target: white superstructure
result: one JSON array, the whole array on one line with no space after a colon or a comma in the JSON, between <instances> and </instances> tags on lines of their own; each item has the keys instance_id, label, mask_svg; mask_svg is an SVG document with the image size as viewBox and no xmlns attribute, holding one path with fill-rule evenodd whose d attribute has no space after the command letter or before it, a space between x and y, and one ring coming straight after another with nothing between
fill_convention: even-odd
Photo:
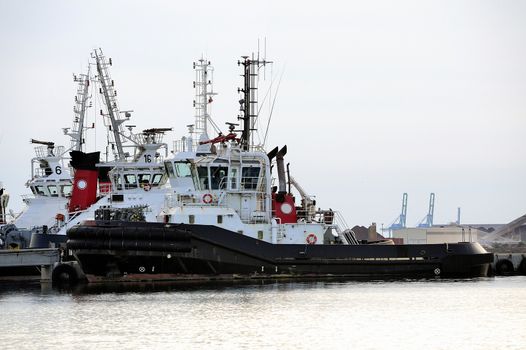
<instances>
[{"instance_id":1,"label":"white superstructure","mask_svg":"<svg viewBox=\"0 0 526 350\"><path fill-rule=\"evenodd\" d=\"M329 210L316 210L314 201L290 175L286 179L284 159L287 150L286 146L279 151L277 147L268 154L260 147L254 144L253 132L257 129L255 121L258 117L257 94L258 69L269 62L244 56L239 64L243 66L244 87L238 90L244 94L240 102L242 115L238 117L242 122L241 134L238 138L235 128L237 124L229 123L229 133L225 135L221 134L213 139L201 141L197 153L187 152L177 153L174 158L165 162L167 172L171 187L167 195L165 204L158 218L159 222L211 225L254 238L276 244L325 244L339 242L346 244L357 244L351 231L342 229L345 224L335 211ZM302 198L300 205L296 206L294 198L290 190L291 185L298 189ZM272 169L275 156L279 186L273 186ZM211 146L204 150L203 145Z\"/></svg>"},{"instance_id":2,"label":"white superstructure","mask_svg":"<svg viewBox=\"0 0 526 350\"><path fill-rule=\"evenodd\" d=\"M41 226L51 226L55 224L57 215L66 215L68 199L72 190L72 182L70 170L65 159L66 153L64 146L56 146L51 142L43 142L32 139L33 144L41 144L34 149L36 155L31 161L31 178L26 184L33 194L23 196L23 200L26 205L25 210L15 219L14 224L20 229L30 229Z\"/></svg>"}]
</instances>

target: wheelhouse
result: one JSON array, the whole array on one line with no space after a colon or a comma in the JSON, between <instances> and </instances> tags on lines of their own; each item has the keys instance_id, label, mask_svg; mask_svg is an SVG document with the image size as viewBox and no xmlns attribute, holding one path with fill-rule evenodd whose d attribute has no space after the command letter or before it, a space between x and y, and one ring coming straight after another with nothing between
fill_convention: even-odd
<instances>
[{"instance_id":1,"label":"wheelhouse","mask_svg":"<svg viewBox=\"0 0 526 350\"><path fill-rule=\"evenodd\" d=\"M69 167L64 164L64 159L65 150L63 146L53 146L52 143L46 143L50 145L35 147L35 151L36 157L31 160L31 178L27 183L27 185L35 197L59 197L66 198L71 196L72 190L72 184ZM43 142L32 140L33 143L41 143Z\"/></svg>"},{"instance_id":2,"label":"wheelhouse","mask_svg":"<svg viewBox=\"0 0 526 350\"><path fill-rule=\"evenodd\" d=\"M137 167L115 166L110 172L110 177L112 184L112 188L118 191L124 190L135 189L139 188L143 189L148 185L148 189L158 187L162 185L166 182L166 177L164 173L164 169L160 166L142 167Z\"/></svg>"},{"instance_id":3,"label":"wheelhouse","mask_svg":"<svg viewBox=\"0 0 526 350\"><path fill-rule=\"evenodd\" d=\"M29 186L29 187L35 196L58 197L70 197L72 192L72 186L71 182L65 183L49 183L43 182L38 184L34 183Z\"/></svg>"},{"instance_id":4,"label":"wheelhouse","mask_svg":"<svg viewBox=\"0 0 526 350\"><path fill-rule=\"evenodd\" d=\"M173 188L177 189L181 187L189 187L189 190L200 192L213 191L244 192L267 192L267 175L265 170L267 163L263 157L254 157L243 159L243 161L220 157L204 157L197 159L173 159L164 163L166 172Z\"/></svg>"}]
</instances>

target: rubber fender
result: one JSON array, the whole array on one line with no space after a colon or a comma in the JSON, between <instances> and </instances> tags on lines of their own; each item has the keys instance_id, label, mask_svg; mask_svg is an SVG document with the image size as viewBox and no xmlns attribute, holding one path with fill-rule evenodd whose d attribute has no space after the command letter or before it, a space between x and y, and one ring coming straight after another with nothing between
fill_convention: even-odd
<instances>
[{"instance_id":1,"label":"rubber fender","mask_svg":"<svg viewBox=\"0 0 526 350\"><path fill-rule=\"evenodd\" d=\"M489 264L487 273L487 277L494 277L495 275L495 270L493 266L494 265Z\"/></svg>"},{"instance_id":2,"label":"rubber fender","mask_svg":"<svg viewBox=\"0 0 526 350\"><path fill-rule=\"evenodd\" d=\"M52 273L52 281L53 285L71 285L69 286L75 285L78 281L78 276L77 272L73 266L66 264L61 264L56 266Z\"/></svg>"},{"instance_id":3,"label":"rubber fender","mask_svg":"<svg viewBox=\"0 0 526 350\"><path fill-rule=\"evenodd\" d=\"M526 257L523 257L523 258L520 264L518 269L521 274L526 276Z\"/></svg>"},{"instance_id":4,"label":"rubber fender","mask_svg":"<svg viewBox=\"0 0 526 350\"><path fill-rule=\"evenodd\" d=\"M496 272L498 275L507 276L512 275L514 272L514 268L513 264L510 260L506 259L500 259L496 264Z\"/></svg>"}]
</instances>

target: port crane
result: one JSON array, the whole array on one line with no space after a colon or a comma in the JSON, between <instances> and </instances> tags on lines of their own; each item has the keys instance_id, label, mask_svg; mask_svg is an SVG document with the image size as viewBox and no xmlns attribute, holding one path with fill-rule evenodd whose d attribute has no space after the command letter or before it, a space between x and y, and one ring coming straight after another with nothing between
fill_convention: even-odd
<instances>
[{"instance_id":1,"label":"port crane","mask_svg":"<svg viewBox=\"0 0 526 350\"><path fill-rule=\"evenodd\" d=\"M430 193L429 205L428 209L428 213L420 222L417 226L417 227L422 228L428 228L433 226L434 211L435 199L435 193Z\"/></svg>"},{"instance_id":2,"label":"port crane","mask_svg":"<svg viewBox=\"0 0 526 350\"><path fill-rule=\"evenodd\" d=\"M394 230L405 228L406 228L407 206L408 199L408 195L407 193L403 193L402 203L402 207L400 215L396 218L392 224L385 229L384 228L384 232L386 229L390 233Z\"/></svg>"}]
</instances>

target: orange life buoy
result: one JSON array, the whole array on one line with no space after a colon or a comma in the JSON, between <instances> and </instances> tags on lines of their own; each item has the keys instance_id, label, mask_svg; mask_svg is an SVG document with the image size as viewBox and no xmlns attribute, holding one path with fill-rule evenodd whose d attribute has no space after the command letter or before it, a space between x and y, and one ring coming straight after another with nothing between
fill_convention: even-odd
<instances>
[{"instance_id":1,"label":"orange life buoy","mask_svg":"<svg viewBox=\"0 0 526 350\"><path fill-rule=\"evenodd\" d=\"M58 213L57 215L56 213L55 219L58 221L65 221L65 215L60 213Z\"/></svg>"},{"instance_id":2,"label":"orange life buoy","mask_svg":"<svg viewBox=\"0 0 526 350\"><path fill-rule=\"evenodd\" d=\"M208 204L212 203L213 199L212 195L208 193L204 195L203 194L202 201L207 204Z\"/></svg>"},{"instance_id":3,"label":"orange life buoy","mask_svg":"<svg viewBox=\"0 0 526 350\"><path fill-rule=\"evenodd\" d=\"M310 244L311 245L316 243L317 241L317 236L315 234L311 233L312 234L307 235L306 240L307 244Z\"/></svg>"}]
</instances>

